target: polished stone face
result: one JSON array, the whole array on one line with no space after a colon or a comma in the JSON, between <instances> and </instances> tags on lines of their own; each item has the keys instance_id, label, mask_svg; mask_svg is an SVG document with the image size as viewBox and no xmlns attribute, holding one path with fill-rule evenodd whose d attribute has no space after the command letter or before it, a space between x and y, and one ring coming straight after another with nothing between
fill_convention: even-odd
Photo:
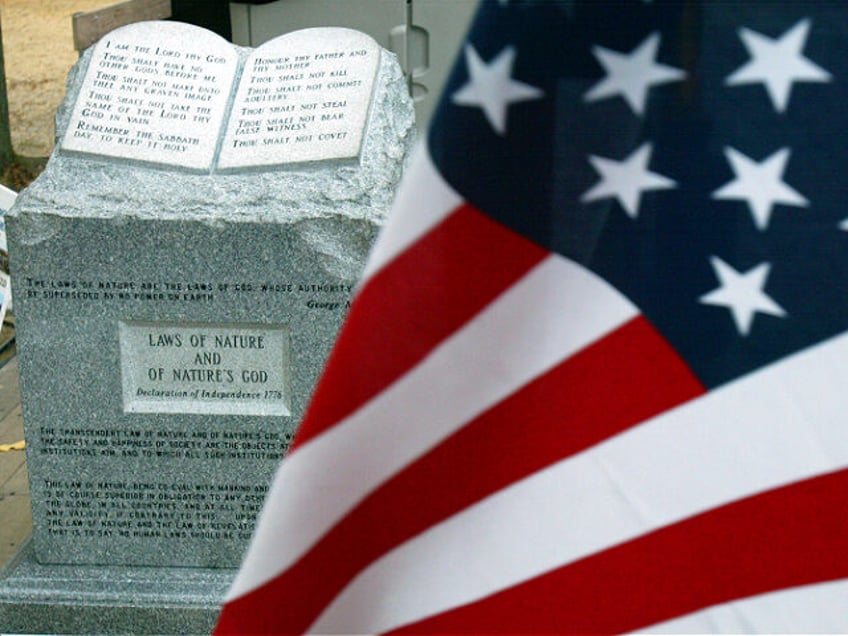
<instances>
[{"instance_id":1,"label":"polished stone face","mask_svg":"<svg viewBox=\"0 0 848 636\"><path fill-rule=\"evenodd\" d=\"M224 122L239 64L239 54L226 40L207 30L175 22L142 22L116 30L105 36L93 47L72 116L61 143L64 150L204 171L211 169L218 142L217 133Z\"/></svg>"},{"instance_id":2,"label":"polished stone face","mask_svg":"<svg viewBox=\"0 0 848 636\"><path fill-rule=\"evenodd\" d=\"M388 209L414 134L412 108L397 61L360 33L324 28L285 36L254 51L238 49L193 26L140 24L117 31L84 56L69 83L69 93L56 121L63 140L41 177L20 198L8 221L16 295L16 314L37 558L41 563L229 568L238 566L274 469L290 443L338 329L373 240Z\"/></svg>"},{"instance_id":3,"label":"polished stone face","mask_svg":"<svg viewBox=\"0 0 848 636\"><path fill-rule=\"evenodd\" d=\"M253 51L246 61L223 142L219 163L221 169L267 166L332 159L355 159L359 157L371 100L373 85L380 58L380 48L370 36L348 29L307 29L278 37Z\"/></svg>"}]
</instances>

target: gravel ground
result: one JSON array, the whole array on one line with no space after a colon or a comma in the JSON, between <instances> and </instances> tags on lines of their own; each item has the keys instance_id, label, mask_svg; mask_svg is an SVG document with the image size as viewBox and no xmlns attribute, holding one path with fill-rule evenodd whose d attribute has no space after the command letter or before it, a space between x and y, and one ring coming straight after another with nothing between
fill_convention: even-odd
<instances>
[{"instance_id":1,"label":"gravel ground","mask_svg":"<svg viewBox=\"0 0 848 636\"><path fill-rule=\"evenodd\" d=\"M71 16L75 13L115 4L118 0L0 0L0 13L10 115L10 123L13 146L16 153L25 157L46 157L52 151L54 131L54 114L63 96L66 75L78 56L73 47Z\"/></svg>"}]
</instances>

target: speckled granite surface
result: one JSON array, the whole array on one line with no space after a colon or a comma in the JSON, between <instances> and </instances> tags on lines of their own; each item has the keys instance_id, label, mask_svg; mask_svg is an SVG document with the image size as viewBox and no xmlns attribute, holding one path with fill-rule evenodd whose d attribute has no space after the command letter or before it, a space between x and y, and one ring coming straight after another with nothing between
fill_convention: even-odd
<instances>
[{"instance_id":1,"label":"speckled granite surface","mask_svg":"<svg viewBox=\"0 0 848 636\"><path fill-rule=\"evenodd\" d=\"M26 545L5 572L0 571L0 624L4 633L97 634L209 634L214 626L223 597L236 571L224 569L167 568L104 566L47 565L36 562L30 545Z\"/></svg>"}]
</instances>

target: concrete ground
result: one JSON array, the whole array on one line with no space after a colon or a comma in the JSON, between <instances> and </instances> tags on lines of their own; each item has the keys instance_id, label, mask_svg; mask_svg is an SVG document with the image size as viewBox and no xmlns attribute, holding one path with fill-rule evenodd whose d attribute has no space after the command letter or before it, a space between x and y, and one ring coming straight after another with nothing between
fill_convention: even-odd
<instances>
[{"instance_id":1,"label":"concrete ground","mask_svg":"<svg viewBox=\"0 0 848 636\"><path fill-rule=\"evenodd\" d=\"M0 564L4 564L14 555L31 532L32 526L28 481L25 452L21 450L0 451ZM18 383L18 372L17 359L13 356L0 370L0 447L16 444L24 439L23 424Z\"/></svg>"},{"instance_id":2,"label":"concrete ground","mask_svg":"<svg viewBox=\"0 0 848 636\"><path fill-rule=\"evenodd\" d=\"M74 50L71 18L74 13L88 11L113 4L118 0L0 0L0 13L10 115L10 126L14 149L20 155L28 157L46 157L52 151L54 131L53 117L65 91L65 81L69 70L78 57L78 53Z\"/></svg>"}]
</instances>

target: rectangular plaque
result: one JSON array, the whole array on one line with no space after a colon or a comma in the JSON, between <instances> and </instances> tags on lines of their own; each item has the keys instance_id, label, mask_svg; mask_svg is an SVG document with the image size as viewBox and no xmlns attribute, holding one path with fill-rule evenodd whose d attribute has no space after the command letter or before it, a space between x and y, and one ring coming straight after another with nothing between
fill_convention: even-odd
<instances>
[{"instance_id":1,"label":"rectangular plaque","mask_svg":"<svg viewBox=\"0 0 848 636\"><path fill-rule=\"evenodd\" d=\"M217 324L138 322L120 322L120 344L124 411L139 413L179 413L283 416L290 415L289 329L279 325L231 325Z\"/></svg>"}]
</instances>

